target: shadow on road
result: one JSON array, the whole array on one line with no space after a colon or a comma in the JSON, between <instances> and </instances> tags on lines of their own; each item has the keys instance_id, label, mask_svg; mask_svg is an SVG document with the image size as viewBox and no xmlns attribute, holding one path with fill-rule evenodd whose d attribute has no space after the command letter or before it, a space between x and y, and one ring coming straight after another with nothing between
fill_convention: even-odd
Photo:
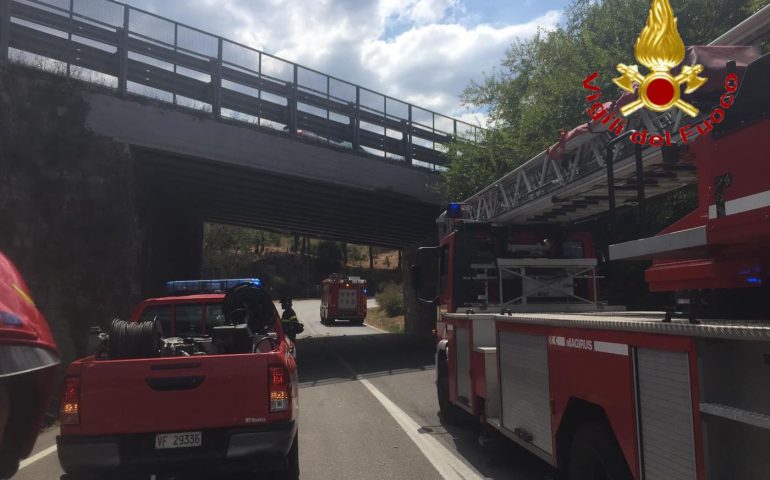
<instances>
[{"instance_id":1,"label":"shadow on road","mask_svg":"<svg viewBox=\"0 0 770 480\"><path fill-rule=\"evenodd\" d=\"M373 378L417 371L433 370L435 346L431 343L417 342L401 334L373 334L369 335L310 337L297 339L300 386L305 388L351 381L361 378ZM520 480L541 480L554 478L553 470L539 459L500 434L490 434L483 436L488 439L482 447L479 442L482 426L471 416L459 424L448 424L440 418L435 397L431 397L430 405L422 404L419 412L409 411L420 425L419 433L432 436L454 445L455 452L486 478L496 479L513 478Z\"/></svg>"},{"instance_id":2,"label":"shadow on road","mask_svg":"<svg viewBox=\"0 0 770 480\"><path fill-rule=\"evenodd\" d=\"M320 385L355 380L355 374L340 361L341 359L354 369L359 377L373 377L413 371L434 369L434 345L416 341L404 335L398 334L372 334L366 335L301 338L297 340L298 360L300 386Z\"/></svg>"},{"instance_id":3,"label":"shadow on road","mask_svg":"<svg viewBox=\"0 0 770 480\"><path fill-rule=\"evenodd\" d=\"M501 479L514 478L518 480L553 480L556 476L555 470L550 466L511 440L496 432L490 431L484 432L483 428L474 417L468 416L466 421L454 424L448 424L438 417L436 426L423 426L423 429L435 430L431 435L443 434L450 437L456 451L486 479ZM481 438L485 439L482 446Z\"/></svg>"}]
</instances>

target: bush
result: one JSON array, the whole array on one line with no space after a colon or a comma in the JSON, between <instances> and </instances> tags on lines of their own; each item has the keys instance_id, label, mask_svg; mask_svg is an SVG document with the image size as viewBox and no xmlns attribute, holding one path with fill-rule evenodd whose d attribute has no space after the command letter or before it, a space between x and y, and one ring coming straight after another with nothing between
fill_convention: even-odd
<instances>
[{"instance_id":1,"label":"bush","mask_svg":"<svg viewBox=\"0 0 770 480\"><path fill-rule=\"evenodd\" d=\"M404 298L402 286L395 283L386 283L381 292L376 295L375 297L380 308L384 310L388 316L393 317L405 314Z\"/></svg>"}]
</instances>

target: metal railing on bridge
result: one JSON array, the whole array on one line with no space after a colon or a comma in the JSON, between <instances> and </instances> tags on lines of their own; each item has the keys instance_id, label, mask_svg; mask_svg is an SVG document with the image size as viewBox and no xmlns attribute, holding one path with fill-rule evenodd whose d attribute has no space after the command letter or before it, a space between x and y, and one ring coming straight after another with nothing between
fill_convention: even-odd
<instances>
[{"instance_id":1,"label":"metal railing on bridge","mask_svg":"<svg viewBox=\"0 0 770 480\"><path fill-rule=\"evenodd\" d=\"M441 169L447 164L447 144L455 139L480 140L483 130L479 127L411 104L206 32L112 0L0 0L0 64L7 61L30 62L66 75L116 88L120 93L139 94L305 137L333 146L426 168Z\"/></svg>"}]
</instances>

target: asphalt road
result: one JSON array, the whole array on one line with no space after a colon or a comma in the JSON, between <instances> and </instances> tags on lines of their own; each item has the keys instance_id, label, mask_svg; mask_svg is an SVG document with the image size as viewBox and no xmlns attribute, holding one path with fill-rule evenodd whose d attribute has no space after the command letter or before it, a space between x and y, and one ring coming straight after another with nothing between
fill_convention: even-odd
<instances>
[{"instance_id":1,"label":"asphalt road","mask_svg":"<svg viewBox=\"0 0 770 480\"><path fill-rule=\"evenodd\" d=\"M349 326L342 321L332 326L320 325L318 300L294 301L294 308L306 328L297 340L300 386L300 451L301 477L305 480L470 479L545 480L554 474L545 464L506 439L498 438L482 447L478 443L479 429L473 422L460 426L443 425L437 415L432 347L413 343L399 335L389 334L368 326ZM26 460L14 480L57 479L61 473L54 446L57 428L41 433L32 456Z\"/></svg>"}]
</instances>

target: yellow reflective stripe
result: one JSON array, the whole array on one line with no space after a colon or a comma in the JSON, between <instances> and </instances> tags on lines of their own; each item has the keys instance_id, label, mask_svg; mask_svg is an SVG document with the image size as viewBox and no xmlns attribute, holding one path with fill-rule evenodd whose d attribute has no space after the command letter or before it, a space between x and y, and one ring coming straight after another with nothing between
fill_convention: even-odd
<instances>
[{"instance_id":1,"label":"yellow reflective stripe","mask_svg":"<svg viewBox=\"0 0 770 480\"><path fill-rule=\"evenodd\" d=\"M14 283L11 283L11 286L18 294L23 299L29 304L34 307L36 305L35 304L31 297L20 287Z\"/></svg>"}]
</instances>

